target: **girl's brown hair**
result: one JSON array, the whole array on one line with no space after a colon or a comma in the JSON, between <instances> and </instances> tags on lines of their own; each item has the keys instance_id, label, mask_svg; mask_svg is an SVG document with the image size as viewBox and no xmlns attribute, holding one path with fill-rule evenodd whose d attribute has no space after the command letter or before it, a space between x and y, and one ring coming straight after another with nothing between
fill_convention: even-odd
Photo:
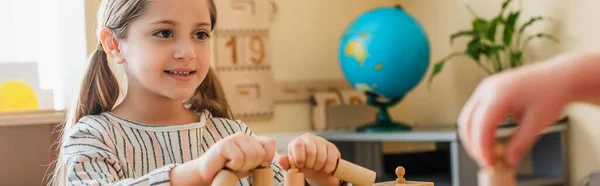
<instances>
[{"instance_id":1,"label":"girl's brown hair","mask_svg":"<svg viewBox=\"0 0 600 186\"><path fill-rule=\"evenodd\" d=\"M60 152L55 161L55 169L51 175L50 185L66 185L65 163L63 159L61 142L66 132L79 120L85 116L90 115L97 115L112 110L115 106L120 95L119 85L116 77L112 71L106 54L99 46L91 55L88 60L89 63L85 74L79 88L79 93L74 98L71 106L68 111L66 121L62 127L61 134L62 138L58 139L58 147ZM98 11L98 24L99 28L107 28L111 29L115 37L120 39L125 38L128 28L132 21L141 16L146 7L148 0L103 0ZM189 100L190 110L200 112L205 109L209 111L213 116L232 119L232 114L223 89L214 71L210 68L208 73L202 83L198 86ZM214 0L207 0L209 7L211 23L211 30L214 29L217 19L217 14Z\"/></svg>"}]
</instances>

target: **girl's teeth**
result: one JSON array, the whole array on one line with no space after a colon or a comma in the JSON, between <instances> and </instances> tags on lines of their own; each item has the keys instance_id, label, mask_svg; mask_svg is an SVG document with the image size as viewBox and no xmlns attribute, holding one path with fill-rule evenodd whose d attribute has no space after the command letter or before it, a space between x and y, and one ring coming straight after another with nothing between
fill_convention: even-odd
<instances>
[{"instance_id":1,"label":"girl's teeth","mask_svg":"<svg viewBox=\"0 0 600 186\"><path fill-rule=\"evenodd\" d=\"M192 72L186 72L172 71L168 71L169 73L177 75L188 75Z\"/></svg>"}]
</instances>

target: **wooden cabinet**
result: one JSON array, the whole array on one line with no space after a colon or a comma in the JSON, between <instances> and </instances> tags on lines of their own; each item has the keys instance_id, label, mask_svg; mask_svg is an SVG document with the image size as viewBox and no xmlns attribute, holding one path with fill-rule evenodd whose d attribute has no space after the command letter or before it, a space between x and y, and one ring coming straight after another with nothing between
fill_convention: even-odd
<instances>
[{"instance_id":1,"label":"wooden cabinet","mask_svg":"<svg viewBox=\"0 0 600 186\"><path fill-rule=\"evenodd\" d=\"M48 181L47 177L47 173L51 173L54 168L49 166L55 158L56 153L52 151L58 147L55 143L60 134L59 131L54 132L56 126L63 122L63 113L55 111L41 111L39 112L0 113L0 164L2 168L0 168L0 180L2 180L2 185L46 185Z\"/></svg>"}]
</instances>

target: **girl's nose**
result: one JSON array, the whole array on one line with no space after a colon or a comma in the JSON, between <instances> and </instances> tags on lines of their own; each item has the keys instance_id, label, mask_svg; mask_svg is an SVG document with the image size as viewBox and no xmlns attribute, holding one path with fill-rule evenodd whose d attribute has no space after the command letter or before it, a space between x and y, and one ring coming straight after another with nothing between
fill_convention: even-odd
<instances>
[{"instance_id":1,"label":"girl's nose","mask_svg":"<svg viewBox=\"0 0 600 186\"><path fill-rule=\"evenodd\" d=\"M193 44L191 41L180 41L178 45L176 50L174 54L174 58L177 60L189 61L195 59L196 57Z\"/></svg>"}]
</instances>

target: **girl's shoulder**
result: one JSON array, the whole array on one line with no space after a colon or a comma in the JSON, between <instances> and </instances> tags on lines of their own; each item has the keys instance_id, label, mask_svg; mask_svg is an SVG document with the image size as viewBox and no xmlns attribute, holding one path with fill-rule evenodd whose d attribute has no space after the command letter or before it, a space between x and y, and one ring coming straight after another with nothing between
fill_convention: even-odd
<instances>
[{"instance_id":1,"label":"girl's shoulder","mask_svg":"<svg viewBox=\"0 0 600 186\"><path fill-rule=\"evenodd\" d=\"M208 131L220 133L222 135L231 135L237 133L244 133L249 135L253 135L253 132L251 130L243 121L239 120L235 120L219 117L215 117L207 111L205 111L206 121L206 127L210 130Z\"/></svg>"},{"instance_id":2,"label":"girl's shoulder","mask_svg":"<svg viewBox=\"0 0 600 186\"><path fill-rule=\"evenodd\" d=\"M100 113L102 114L94 115L87 115L81 118L75 123L73 127L96 128L103 127L104 127L110 123L111 121L111 119L105 115L107 114L105 113Z\"/></svg>"}]
</instances>

